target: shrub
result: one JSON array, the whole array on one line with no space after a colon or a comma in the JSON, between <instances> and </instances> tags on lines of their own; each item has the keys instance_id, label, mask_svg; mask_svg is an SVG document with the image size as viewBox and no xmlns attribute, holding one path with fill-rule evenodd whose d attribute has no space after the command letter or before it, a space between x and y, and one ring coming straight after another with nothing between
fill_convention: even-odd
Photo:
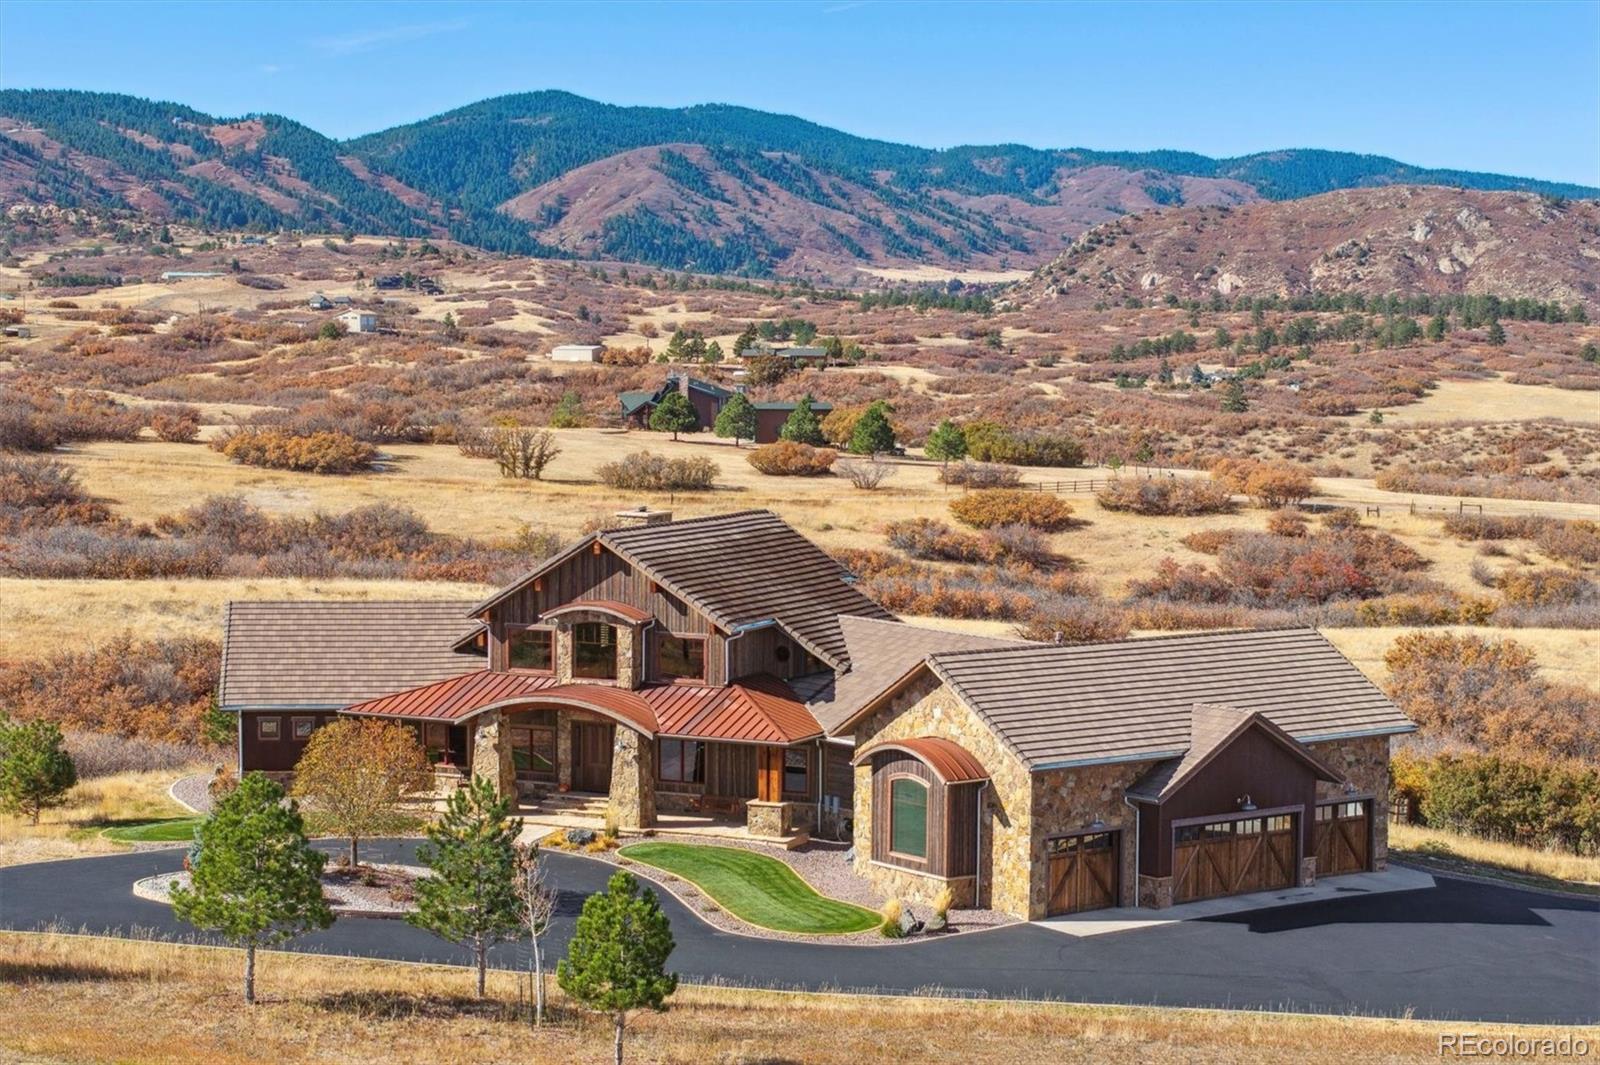
<instances>
[{"instance_id":1,"label":"shrub","mask_svg":"<svg viewBox=\"0 0 1600 1065\"><path fill-rule=\"evenodd\" d=\"M519 427L505 427L492 430L494 456L502 477L540 480L545 469L561 452L551 431Z\"/></svg>"},{"instance_id":2,"label":"shrub","mask_svg":"<svg viewBox=\"0 0 1600 1065\"><path fill-rule=\"evenodd\" d=\"M1347 507L1334 507L1323 513L1321 519L1322 528L1331 531L1342 531L1360 528L1362 523L1360 514L1353 508Z\"/></svg>"},{"instance_id":3,"label":"shrub","mask_svg":"<svg viewBox=\"0 0 1600 1065\"><path fill-rule=\"evenodd\" d=\"M946 467L941 471L940 478L945 484L961 486L974 489L1015 487L1021 484L1021 470L1014 466L966 460Z\"/></svg>"},{"instance_id":4,"label":"shrub","mask_svg":"<svg viewBox=\"0 0 1600 1065\"><path fill-rule=\"evenodd\" d=\"M816 476L828 473L836 460L837 452L828 448L818 448L811 445L788 440L779 441L757 448L746 456L748 462L761 473L772 476Z\"/></svg>"},{"instance_id":5,"label":"shrub","mask_svg":"<svg viewBox=\"0 0 1600 1065\"><path fill-rule=\"evenodd\" d=\"M1109 510L1130 512L1146 515L1193 515L1228 512L1233 506L1230 494L1220 485L1196 478L1130 478L1114 478L1096 497L1099 504Z\"/></svg>"},{"instance_id":6,"label":"shrub","mask_svg":"<svg viewBox=\"0 0 1600 1065\"><path fill-rule=\"evenodd\" d=\"M1306 516L1299 510L1286 509L1273 512L1268 518L1266 530L1274 535L1289 537L1302 537L1306 535L1308 522Z\"/></svg>"},{"instance_id":7,"label":"shrub","mask_svg":"<svg viewBox=\"0 0 1600 1065\"><path fill-rule=\"evenodd\" d=\"M1555 846L1578 855L1600 852L1600 768L1570 761L1525 760L1494 754L1463 753L1442 755L1409 770L1406 781L1412 792L1420 792L1421 817L1428 825L1530 846Z\"/></svg>"},{"instance_id":8,"label":"shrub","mask_svg":"<svg viewBox=\"0 0 1600 1065\"><path fill-rule=\"evenodd\" d=\"M1053 494L1016 489L986 489L968 493L950 503L950 512L962 523L977 528L989 528L1002 525L1021 525L1044 531L1057 531L1068 528L1073 524L1071 505Z\"/></svg>"},{"instance_id":9,"label":"shrub","mask_svg":"<svg viewBox=\"0 0 1600 1065\"><path fill-rule=\"evenodd\" d=\"M90 498L77 481L75 471L65 463L53 458L0 454L0 534L14 533L27 528L44 528L68 524L87 525L108 522L112 518L106 505Z\"/></svg>"},{"instance_id":10,"label":"shrub","mask_svg":"<svg viewBox=\"0 0 1600 1065\"><path fill-rule=\"evenodd\" d=\"M710 459L700 456L671 459L646 451L639 451L619 460L601 465L596 472L602 483L614 489L630 491L704 491L713 487L717 468Z\"/></svg>"},{"instance_id":11,"label":"shrub","mask_svg":"<svg viewBox=\"0 0 1600 1065\"><path fill-rule=\"evenodd\" d=\"M880 934L886 938L897 939L905 936L901 923L903 911L903 906L898 898L890 898L883 905L880 911L882 922L880 926Z\"/></svg>"},{"instance_id":12,"label":"shrub","mask_svg":"<svg viewBox=\"0 0 1600 1065\"><path fill-rule=\"evenodd\" d=\"M252 427L221 436L211 446L236 462L261 467L327 474L346 474L370 469L378 456L372 445L341 431L319 431L301 435L293 430L265 427Z\"/></svg>"},{"instance_id":13,"label":"shrub","mask_svg":"<svg viewBox=\"0 0 1600 1065\"><path fill-rule=\"evenodd\" d=\"M1081 597L1069 597L1038 609L1017 629L1020 638L1039 641L1072 643L1122 639L1130 632L1126 617L1119 609L1100 601Z\"/></svg>"},{"instance_id":14,"label":"shrub","mask_svg":"<svg viewBox=\"0 0 1600 1065\"><path fill-rule=\"evenodd\" d=\"M1038 532L1025 526L1016 525L1000 526L975 534L958 531L935 519L913 518L893 522L884 527L884 533L892 546L918 559L967 563L1016 562L1031 566L1044 568L1058 564L1062 560L1053 553L1044 537Z\"/></svg>"},{"instance_id":15,"label":"shrub","mask_svg":"<svg viewBox=\"0 0 1600 1065\"><path fill-rule=\"evenodd\" d=\"M981 421L965 426L968 456L980 462L995 462L1023 466L1077 466L1082 464L1084 456L1083 446L1072 438L1059 434L1014 431L995 422Z\"/></svg>"},{"instance_id":16,"label":"shrub","mask_svg":"<svg viewBox=\"0 0 1600 1065\"><path fill-rule=\"evenodd\" d=\"M72 731L66 733L66 746L82 780L125 773L178 770L199 764L221 764L229 758L229 752L221 748L193 742L176 742L102 732Z\"/></svg>"},{"instance_id":17,"label":"shrub","mask_svg":"<svg viewBox=\"0 0 1600 1065\"><path fill-rule=\"evenodd\" d=\"M866 490L875 490L896 473L898 467L873 455L870 457L852 460L841 464L840 468L855 488Z\"/></svg>"},{"instance_id":18,"label":"shrub","mask_svg":"<svg viewBox=\"0 0 1600 1065\"><path fill-rule=\"evenodd\" d=\"M150 426L160 440L167 442L192 442L197 438L201 425L201 413L196 407L179 404L157 406L150 416Z\"/></svg>"},{"instance_id":19,"label":"shrub","mask_svg":"<svg viewBox=\"0 0 1600 1065\"><path fill-rule=\"evenodd\" d=\"M1571 570L1558 568L1547 568L1507 572L1500 575L1496 584L1508 603L1529 606L1566 605L1594 599L1595 588L1593 584L1581 574Z\"/></svg>"},{"instance_id":20,"label":"shrub","mask_svg":"<svg viewBox=\"0 0 1600 1065\"><path fill-rule=\"evenodd\" d=\"M1229 529L1205 529L1188 534L1178 541L1191 550L1205 554L1216 555L1230 542L1236 537L1247 532L1247 530Z\"/></svg>"}]
</instances>

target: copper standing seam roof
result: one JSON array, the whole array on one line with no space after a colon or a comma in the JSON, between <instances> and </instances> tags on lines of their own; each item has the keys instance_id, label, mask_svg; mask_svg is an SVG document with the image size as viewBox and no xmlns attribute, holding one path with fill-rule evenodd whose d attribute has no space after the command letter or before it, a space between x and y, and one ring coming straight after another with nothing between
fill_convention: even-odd
<instances>
[{"instance_id":1,"label":"copper standing seam roof","mask_svg":"<svg viewBox=\"0 0 1600 1065\"><path fill-rule=\"evenodd\" d=\"M1334 783L1343 783L1343 777L1259 711L1244 711L1235 707L1209 704L1196 704L1191 710L1190 747L1183 756L1158 763L1126 790L1128 797L1143 799L1160 804L1166 801L1232 743L1251 728L1260 728L1292 755L1308 766L1319 779Z\"/></svg>"},{"instance_id":2,"label":"copper standing seam roof","mask_svg":"<svg viewBox=\"0 0 1600 1065\"><path fill-rule=\"evenodd\" d=\"M769 620L777 623L832 668L848 668L851 660L840 625L841 614L893 620L895 616L852 586L840 564L770 511L755 510L708 517L602 531L579 541L472 608L471 614L481 614L591 543L600 542L727 631Z\"/></svg>"},{"instance_id":3,"label":"copper standing seam roof","mask_svg":"<svg viewBox=\"0 0 1600 1065\"><path fill-rule=\"evenodd\" d=\"M940 737L925 736L882 742L869 745L854 756L851 764L859 765L881 752L897 750L909 754L925 764L945 784L969 783L989 780L989 774L975 756L953 741Z\"/></svg>"},{"instance_id":4,"label":"copper standing seam roof","mask_svg":"<svg viewBox=\"0 0 1600 1065\"><path fill-rule=\"evenodd\" d=\"M596 600L575 600L552 608L543 613L542 618L550 618L567 612L582 611L592 611L612 614L637 623L651 620L653 615L647 611L620 601L595 599Z\"/></svg>"},{"instance_id":5,"label":"copper standing seam roof","mask_svg":"<svg viewBox=\"0 0 1600 1065\"><path fill-rule=\"evenodd\" d=\"M467 605L458 601L234 601L227 605L218 704L228 710L277 707L334 709L362 700L483 669L484 657L451 650L482 629L481 623L463 616Z\"/></svg>"},{"instance_id":6,"label":"copper standing seam roof","mask_svg":"<svg viewBox=\"0 0 1600 1065\"><path fill-rule=\"evenodd\" d=\"M576 683L558 684L552 676L484 671L350 705L343 712L358 715L461 722L487 710L521 703L571 706L592 710L648 735L665 735L711 740L787 745L821 736L822 728L780 680L763 675L744 678L727 687L659 685L634 691L605 685Z\"/></svg>"}]
</instances>

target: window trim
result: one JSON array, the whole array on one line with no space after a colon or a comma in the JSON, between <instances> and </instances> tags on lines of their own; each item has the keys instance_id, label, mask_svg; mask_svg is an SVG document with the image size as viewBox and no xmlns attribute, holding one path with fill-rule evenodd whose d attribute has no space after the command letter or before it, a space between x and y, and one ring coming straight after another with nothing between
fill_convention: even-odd
<instances>
[{"instance_id":1,"label":"window trim","mask_svg":"<svg viewBox=\"0 0 1600 1065\"><path fill-rule=\"evenodd\" d=\"M317 728L317 718L308 716L292 716L290 720L290 738L295 742L308 742ZM309 725L303 740L298 734L301 724Z\"/></svg>"},{"instance_id":2,"label":"window trim","mask_svg":"<svg viewBox=\"0 0 1600 1065\"><path fill-rule=\"evenodd\" d=\"M537 625L526 625L507 630L505 641L505 653L506 671L511 672L545 676L554 675L557 661L556 630L552 627ZM542 669L533 667L514 664L512 658L514 640L530 632L542 632L547 635L549 644L548 667Z\"/></svg>"},{"instance_id":3,"label":"window trim","mask_svg":"<svg viewBox=\"0 0 1600 1065\"><path fill-rule=\"evenodd\" d=\"M256 715L257 733L256 739L260 742L279 742L282 738L282 720L280 715ZM267 734L263 727L270 723L272 727L271 735Z\"/></svg>"},{"instance_id":4,"label":"window trim","mask_svg":"<svg viewBox=\"0 0 1600 1065\"><path fill-rule=\"evenodd\" d=\"M931 783L911 773L897 772L889 775L886 781L888 815L885 825L887 836L887 855L906 861L929 864L928 856L930 831L930 814L933 806ZM894 849L894 784L901 780L907 780L919 786L924 796L923 819L923 855L916 855Z\"/></svg>"},{"instance_id":5,"label":"window trim","mask_svg":"<svg viewBox=\"0 0 1600 1065\"><path fill-rule=\"evenodd\" d=\"M706 741L691 738L660 736L657 740L655 776L658 781L671 784L704 785L706 773ZM666 760L663 754L665 747L669 743L678 745L680 773L677 777L666 776L663 772ZM689 744L695 745L696 755L693 761L697 774L684 775L682 768L691 762L687 757Z\"/></svg>"},{"instance_id":6,"label":"window trim","mask_svg":"<svg viewBox=\"0 0 1600 1065\"><path fill-rule=\"evenodd\" d=\"M654 641L654 670L656 678L674 684L706 685L708 676L709 654L709 638L701 634L681 634L673 632L659 634ZM669 673L662 666L662 651L664 642L669 639L698 644L700 648L700 671L698 675Z\"/></svg>"}]
</instances>

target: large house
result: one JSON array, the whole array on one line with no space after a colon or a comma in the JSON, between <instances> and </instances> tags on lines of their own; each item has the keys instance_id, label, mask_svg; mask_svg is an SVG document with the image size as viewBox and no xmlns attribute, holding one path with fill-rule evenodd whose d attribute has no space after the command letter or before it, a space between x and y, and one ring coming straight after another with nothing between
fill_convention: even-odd
<instances>
[{"instance_id":1,"label":"large house","mask_svg":"<svg viewBox=\"0 0 1600 1065\"><path fill-rule=\"evenodd\" d=\"M852 839L854 869L886 892L923 903L948 886L959 900L1030 918L1107 906L1153 905L1283 887L1385 866L1389 738L1414 726L1330 643L1311 629L1205 633L1062 646L983 637L902 623L862 593L832 558L768 511L674 521L658 511L619 514L628 524L588 535L479 603L232 603L227 613L220 701L239 718L239 769L290 773L314 729L342 714L387 719L411 726L442 775L482 774L534 806L590 793L623 830L659 829L676 814L714 817L754 838L793 841L803 832Z\"/></svg>"},{"instance_id":2,"label":"large house","mask_svg":"<svg viewBox=\"0 0 1600 1065\"><path fill-rule=\"evenodd\" d=\"M735 394L733 390L684 374L669 374L661 386L654 390L625 391L619 394L618 398L624 420L636 428L648 428L650 413L672 391L682 392L695 410L701 429L710 429L721 410ZM782 427L798 404L793 401L751 401L757 417L754 443L763 444L778 440ZM811 409L820 418L832 412L833 405L815 400Z\"/></svg>"}]
</instances>

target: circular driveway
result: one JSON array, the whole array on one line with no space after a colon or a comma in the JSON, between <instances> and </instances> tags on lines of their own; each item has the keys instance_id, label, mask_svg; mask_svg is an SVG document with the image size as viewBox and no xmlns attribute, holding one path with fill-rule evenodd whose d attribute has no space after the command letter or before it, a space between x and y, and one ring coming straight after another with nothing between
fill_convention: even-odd
<instances>
[{"instance_id":1,"label":"circular driveway","mask_svg":"<svg viewBox=\"0 0 1600 1065\"><path fill-rule=\"evenodd\" d=\"M747 937L715 930L669 894L660 893L677 942L671 966L687 980L791 989L910 993L936 988L955 994L1103 1003L1412 1016L1435 1019L1564 1024L1600 1023L1600 900L1568 898L1439 876L1434 888L1345 897L1076 939L1035 925L1018 925L896 946L833 946ZM174 918L169 907L133 896L132 881L178 868L182 851L173 849L0 868L0 928L210 940ZM397 919L348 918L288 945L298 951L426 962L465 963L465 952ZM614 866L559 852L545 852L561 901L550 939L550 956L562 955L585 896L601 889ZM364 843L363 852L370 860L412 861L415 840ZM491 957L497 967L527 966L527 948L502 944Z\"/></svg>"}]
</instances>

